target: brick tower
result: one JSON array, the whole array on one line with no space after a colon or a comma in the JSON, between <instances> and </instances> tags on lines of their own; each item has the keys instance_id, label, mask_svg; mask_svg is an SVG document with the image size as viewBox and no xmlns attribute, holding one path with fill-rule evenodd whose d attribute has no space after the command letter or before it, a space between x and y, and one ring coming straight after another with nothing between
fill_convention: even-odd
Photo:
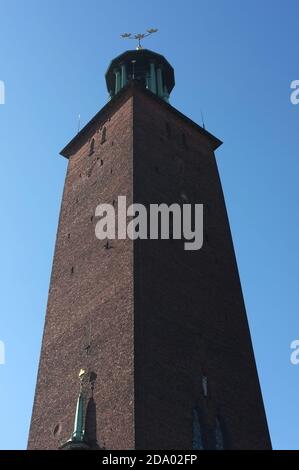
<instances>
[{"instance_id":1,"label":"brick tower","mask_svg":"<svg viewBox=\"0 0 299 470\"><path fill-rule=\"evenodd\" d=\"M112 62L105 74L110 100L60 153L69 160L60 215L29 440L29 449L90 448L126 449L267 449L271 446L224 199L214 154L222 142L167 103L175 81L173 68L163 56L148 50L126 51ZM112 241L98 240L95 235L95 209L99 203L117 204L119 195L127 197L127 203L141 203L147 207L152 203L202 203L204 207L204 241L201 249L192 251L183 250L184 240L117 239ZM80 383L77 376L81 367Z\"/></svg>"}]
</instances>

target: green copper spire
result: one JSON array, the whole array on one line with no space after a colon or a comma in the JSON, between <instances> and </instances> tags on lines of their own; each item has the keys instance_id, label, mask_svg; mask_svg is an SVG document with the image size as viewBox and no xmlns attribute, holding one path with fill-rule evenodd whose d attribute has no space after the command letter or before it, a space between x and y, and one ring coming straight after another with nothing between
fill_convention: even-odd
<instances>
[{"instance_id":1,"label":"green copper spire","mask_svg":"<svg viewBox=\"0 0 299 470\"><path fill-rule=\"evenodd\" d=\"M74 429L70 439L62 445L61 444L60 449L68 450L77 449L88 449L89 447L85 440L84 417L85 419L84 412L84 402L83 389L82 391L83 385L83 381L85 376L85 372L82 368L79 373L80 387L79 394L77 400L75 416L74 425Z\"/></svg>"},{"instance_id":2,"label":"green copper spire","mask_svg":"<svg viewBox=\"0 0 299 470\"><path fill-rule=\"evenodd\" d=\"M111 99L115 96L129 83L133 81L139 83L139 85L167 102L169 101L169 96L175 84L174 73L173 67L169 63L163 56L147 49L139 48L136 50L130 50L125 52L112 60L105 75L107 88Z\"/></svg>"},{"instance_id":3,"label":"green copper spire","mask_svg":"<svg viewBox=\"0 0 299 470\"><path fill-rule=\"evenodd\" d=\"M79 373L80 386L80 390L79 395L77 401L75 418L74 425L74 431L73 431L71 440L77 442L82 442L84 439L84 400L82 390L82 385L85 373L85 372L82 368Z\"/></svg>"}]
</instances>

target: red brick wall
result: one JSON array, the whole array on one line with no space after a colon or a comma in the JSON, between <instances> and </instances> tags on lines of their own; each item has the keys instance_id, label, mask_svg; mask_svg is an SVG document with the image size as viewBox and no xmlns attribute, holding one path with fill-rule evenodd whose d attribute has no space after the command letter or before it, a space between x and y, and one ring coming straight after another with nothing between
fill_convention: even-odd
<instances>
[{"instance_id":1,"label":"red brick wall","mask_svg":"<svg viewBox=\"0 0 299 470\"><path fill-rule=\"evenodd\" d=\"M76 151L69 159L56 244L36 393L29 440L29 449L56 449L71 436L78 390L78 373L81 367L97 373L94 395L97 410L97 438L100 445L115 449L134 448L133 412L134 408L133 369L133 259L132 242L128 240L114 241L110 250L105 249L105 241L98 240L95 236L95 209L100 202L111 203L119 194L126 195L130 202L132 191L132 98L127 97L111 109L109 114L98 120L87 135L78 143ZM91 320L91 345L89 357L84 350L89 334ZM95 152L89 156L90 141L95 138ZM102 126L106 127L106 142L101 144ZM56 425L62 429L57 435L52 435Z\"/></svg>"},{"instance_id":2,"label":"red brick wall","mask_svg":"<svg viewBox=\"0 0 299 470\"><path fill-rule=\"evenodd\" d=\"M230 448L268 448L270 443L254 358L222 190L214 155L209 139L194 126L180 117L167 106L141 92L134 96L134 199L141 203L182 202L181 193L186 194L189 203L204 203L204 244L200 251L184 251L182 240L136 241L134 254L135 280L135 399L136 447L150 449L190 449L192 438L192 408L197 405L201 410L206 446L212 448L215 440L215 421L217 414L223 424L226 444ZM209 397L204 399L202 388L202 376L208 376Z\"/></svg>"},{"instance_id":3,"label":"red brick wall","mask_svg":"<svg viewBox=\"0 0 299 470\"><path fill-rule=\"evenodd\" d=\"M81 367L97 374L94 396L98 444L109 449L190 449L192 440L192 407L200 406L206 448L214 446L216 414L224 424L226 445L232 448L269 448L270 443L228 221L218 173L210 137L162 101L149 93L130 85L103 109L72 145L61 210L49 295L45 329L29 441L30 449L55 449L69 438L72 431L78 387L77 375ZM112 249L105 249L105 241L96 240L94 211L99 202L112 203L120 195L127 195L128 202L151 203L182 201L182 192L192 202L203 203L205 235L203 248L198 251L184 251L182 241L116 240L111 242ZM202 375L208 376L208 398L202 395ZM88 340L91 321L91 346L89 356L84 350ZM94 154L88 155L92 137L95 141ZM101 144L103 126L105 126L107 140Z\"/></svg>"}]
</instances>

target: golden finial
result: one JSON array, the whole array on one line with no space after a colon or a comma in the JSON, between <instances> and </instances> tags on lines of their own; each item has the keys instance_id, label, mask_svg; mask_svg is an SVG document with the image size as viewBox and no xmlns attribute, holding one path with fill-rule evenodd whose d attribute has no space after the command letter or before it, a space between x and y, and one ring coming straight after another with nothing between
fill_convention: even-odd
<instances>
[{"instance_id":1,"label":"golden finial","mask_svg":"<svg viewBox=\"0 0 299 470\"><path fill-rule=\"evenodd\" d=\"M78 375L80 382L80 393L82 390L84 377L85 375L85 370L81 368Z\"/></svg>"}]
</instances>

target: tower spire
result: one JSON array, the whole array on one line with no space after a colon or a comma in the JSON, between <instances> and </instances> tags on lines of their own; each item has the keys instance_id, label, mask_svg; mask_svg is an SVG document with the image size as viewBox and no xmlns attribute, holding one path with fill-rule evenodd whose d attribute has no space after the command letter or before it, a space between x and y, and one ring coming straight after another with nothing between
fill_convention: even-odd
<instances>
[{"instance_id":1,"label":"tower spire","mask_svg":"<svg viewBox=\"0 0 299 470\"><path fill-rule=\"evenodd\" d=\"M85 441L84 416L84 405L83 386L83 382L85 375L85 369L80 369L79 376L80 385L78 398L77 399L75 416L73 433L70 439L59 448L64 450L81 449L88 449L89 447Z\"/></svg>"},{"instance_id":2,"label":"tower spire","mask_svg":"<svg viewBox=\"0 0 299 470\"><path fill-rule=\"evenodd\" d=\"M82 442L84 439L84 433L85 435L84 426L84 401L82 389L84 376L85 376L85 372L82 368L79 373L80 387L79 396L78 394L76 409L74 425L74 429L71 440L77 442Z\"/></svg>"}]
</instances>

